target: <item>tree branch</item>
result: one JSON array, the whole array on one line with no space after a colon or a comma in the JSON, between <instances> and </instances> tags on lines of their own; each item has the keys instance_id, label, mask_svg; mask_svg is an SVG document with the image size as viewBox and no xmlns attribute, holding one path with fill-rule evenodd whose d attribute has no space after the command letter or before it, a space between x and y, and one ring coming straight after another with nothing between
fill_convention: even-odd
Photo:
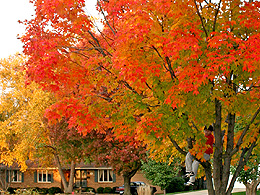
<instances>
[{"instance_id":1,"label":"tree branch","mask_svg":"<svg viewBox=\"0 0 260 195\"><path fill-rule=\"evenodd\" d=\"M252 118L250 122L244 129L244 130L241 135L235 147L231 153L231 157L232 156L239 150L239 148L243 142L243 139L247 132L251 124L253 123L257 116L260 112L260 107L259 107Z\"/></svg>"},{"instance_id":2,"label":"tree branch","mask_svg":"<svg viewBox=\"0 0 260 195\"><path fill-rule=\"evenodd\" d=\"M206 29L205 25L203 21L203 19L199 11L198 4L197 6L196 0L194 0L194 3L196 7L197 11L197 13L201 21L203 29L206 35L206 37L208 37L208 33Z\"/></svg>"},{"instance_id":3,"label":"tree branch","mask_svg":"<svg viewBox=\"0 0 260 195\"><path fill-rule=\"evenodd\" d=\"M213 32L215 32L216 23L217 19L217 16L219 12L221 4L221 0L220 0L218 4L218 7L215 13L215 16L213 26Z\"/></svg>"},{"instance_id":4,"label":"tree branch","mask_svg":"<svg viewBox=\"0 0 260 195\"><path fill-rule=\"evenodd\" d=\"M187 152L185 151L181 148L179 146L175 140L169 135L168 136L168 137L176 149L182 154L186 156Z\"/></svg>"},{"instance_id":5,"label":"tree branch","mask_svg":"<svg viewBox=\"0 0 260 195\"><path fill-rule=\"evenodd\" d=\"M168 66L168 68L167 68L165 63L163 63L164 68L168 71L169 71L172 79L172 81L175 77L176 79L176 76L171 66L171 62L169 58L170 57L165 57L166 62ZM164 61L163 57L161 55L157 49L157 48L154 47L156 46L152 46L152 47L156 52L160 58Z\"/></svg>"},{"instance_id":6,"label":"tree branch","mask_svg":"<svg viewBox=\"0 0 260 195\"><path fill-rule=\"evenodd\" d=\"M236 173L234 173L228 188L227 193L227 194L231 194L231 192L234 186L236 180L238 176L238 175L243 167L249 159L250 155L251 157L252 151L256 145L256 142L253 142L249 148L244 148L242 151L242 153L240 157L239 163L235 172Z\"/></svg>"},{"instance_id":7,"label":"tree branch","mask_svg":"<svg viewBox=\"0 0 260 195\"><path fill-rule=\"evenodd\" d=\"M99 0L97 0L97 3L101 11L102 15L103 15L107 25L108 25L114 35L116 34L116 33L109 23L104 13Z\"/></svg>"}]
</instances>

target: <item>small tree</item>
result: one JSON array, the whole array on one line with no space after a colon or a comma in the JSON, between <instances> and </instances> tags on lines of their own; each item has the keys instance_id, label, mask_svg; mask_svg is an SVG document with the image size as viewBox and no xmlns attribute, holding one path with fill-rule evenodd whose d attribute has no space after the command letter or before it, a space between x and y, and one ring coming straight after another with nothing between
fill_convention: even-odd
<instances>
[{"instance_id":1,"label":"small tree","mask_svg":"<svg viewBox=\"0 0 260 195\"><path fill-rule=\"evenodd\" d=\"M256 195L257 189L258 184L259 186L260 180L260 172L259 168L260 162L260 155L256 154L257 155L253 155L251 158L240 172L238 176L237 180L242 183L246 186L246 195ZM234 174L235 171L235 169L233 166L231 170Z\"/></svg>"},{"instance_id":2,"label":"small tree","mask_svg":"<svg viewBox=\"0 0 260 195\"><path fill-rule=\"evenodd\" d=\"M86 148L86 156L92 156L92 159L99 165L105 165L113 167L113 171L119 175L122 175L124 180L124 195L130 195L130 183L131 179L141 167L141 161L145 161L146 153L146 148L142 144L142 143L138 141L134 141L134 138L124 137L119 140L115 136L111 131L111 129L107 129L103 134L95 132L94 131L86 135L87 139Z\"/></svg>"},{"instance_id":3,"label":"small tree","mask_svg":"<svg viewBox=\"0 0 260 195\"><path fill-rule=\"evenodd\" d=\"M163 191L164 189L164 194L166 194L166 189L169 185L175 176L179 173L180 169L180 160L177 158L173 158L171 164L169 163L169 159L168 159L164 162L158 162L148 157L147 162L142 162L142 168L141 166L142 171L147 179L151 181L153 185L155 185L160 186Z\"/></svg>"}]
</instances>

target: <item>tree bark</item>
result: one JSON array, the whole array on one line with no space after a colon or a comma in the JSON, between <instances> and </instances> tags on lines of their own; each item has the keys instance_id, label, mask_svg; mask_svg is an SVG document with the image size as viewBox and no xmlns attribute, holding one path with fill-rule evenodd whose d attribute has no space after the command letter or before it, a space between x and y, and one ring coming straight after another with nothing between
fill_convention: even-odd
<instances>
[{"instance_id":1,"label":"tree bark","mask_svg":"<svg viewBox=\"0 0 260 195\"><path fill-rule=\"evenodd\" d=\"M204 168L205 172L207 185L208 193L210 195L215 195L215 190L214 190L212 178L211 165L209 162L204 162L202 163L201 163Z\"/></svg>"},{"instance_id":2,"label":"tree bark","mask_svg":"<svg viewBox=\"0 0 260 195\"><path fill-rule=\"evenodd\" d=\"M71 193L73 190L74 178L75 172L75 168L76 164L73 160L71 163L70 174L70 176L68 185L67 189L65 193Z\"/></svg>"},{"instance_id":3,"label":"tree bark","mask_svg":"<svg viewBox=\"0 0 260 195\"><path fill-rule=\"evenodd\" d=\"M55 158L58 168L59 173L61 178L64 189L64 193L72 193L73 189L74 180L75 168L75 162L73 161L71 162L70 175L69 181L68 183L66 179L63 171L62 168L59 158L60 157L56 154L54 154Z\"/></svg>"},{"instance_id":4,"label":"tree bark","mask_svg":"<svg viewBox=\"0 0 260 195\"><path fill-rule=\"evenodd\" d=\"M124 181L124 195L131 195L130 186L130 182L131 178L128 174L124 174L126 175L123 175Z\"/></svg>"},{"instance_id":5,"label":"tree bark","mask_svg":"<svg viewBox=\"0 0 260 195\"><path fill-rule=\"evenodd\" d=\"M137 168L129 172L127 172L123 173L124 183L124 195L131 195L130 184L131 179L136 173L139 169L141 165L137 166Z\"/></svg>"},{"instance_id":6,"label":"tree bark","mask_svg":"<svg viewBox=\"0 0 260 195\"><path fill-rule=\"evenodd\" d=\"M220 195L224 194L225 192L224 185L223 187L222 180L223 167L222 160L223 151L222 136L221 125L221 121L222 115L221 117L222 108L221 103L220 101L216 99L215 102L215 122L214 126L215 142L215 148L213 162L213 172L214 178L215 194ZM214 195L212 194L208 193L211 195Z\"/></svg>"},{"instance_id":7,"label":"tree bark","mask_svg":"<svg viewBox=\"0 0 260 195\"><path fill-rule=\"evenodd\" d=\"M258 186L260 182L260 178L259 176L257 180L254 180L250 183L244 183L244 184L246 187L246 195L257 195L257 186Z\"/></svg>"},{"instance_id":8,"label":"tree bark","mask_svg":"<svg viewBox=\"0 0 260 195\"><path fill-rule=\"evenodd\" d=\"M255 186L251 184L252 185L248 184L246 186L246 195L257 195L256 191L257 193L257 189L256 186Z\"/></svg>"}]
</instances>

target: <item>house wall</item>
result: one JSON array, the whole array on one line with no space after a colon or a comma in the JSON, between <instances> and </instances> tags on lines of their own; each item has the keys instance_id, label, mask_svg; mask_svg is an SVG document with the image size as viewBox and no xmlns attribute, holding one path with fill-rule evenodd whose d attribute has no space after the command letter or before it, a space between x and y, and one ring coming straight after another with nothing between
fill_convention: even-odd
<instances>
[{"instance_id":1,"label":"house wall","mask_svg":"<svg viewBox=\"0 0 260 195\"><path fill-rule=\"evenodd\" d=\"M124 184L123 176L116 175L116 182L95 182L95 174L94 170L91 170L90 173L90 177L88 179L88 187L92 187L96 189L99 187L112 187L110 188L121 186ZM139 170L131 180L132 182L135 181L141 181L151 186L152 186L156 187L157 191L156 193L163 193L163 192L159 186L155 186L150 184L152 183L148 181Z\"/></svg>"},{"instance_id":2,"label":"house wall","mask_svg":"<svg viewBox=\"0 0 260 195\"><path fill-rule=\"evenodd\" d=\"M116 175L116 177L115 182L96 182L95 179L95 170L91 170L89 171L90 173L90 177L88 179L88 187L92 187L96 189L99 187L111 187L111 188L115 187L122 186L124 182L123 181L123 177L121 176Z\"/></svg>"},{"instance_id":3,"label":"house wall","mask_svg":"<svg viewBox=\"0 0 260 195\"><path fill-rule=\"evenodd\" d=\"M52 170L53 176L53 182L51 183L45 182L47 183L39 183L35 182L34 175L35 170L26 170L28 171L24 172L24 177L23 182L10 182L9 185L10 183L9 187L18 188L25 188L36 187L43 188L60 187L61 189L61 179L58 171L56 170Z\"/></svg>"},{"instance_id":4,"label":"house wall","mask_svg":"<svg viewBox=\"0 0 260 195\"><path fill-rule=\"evenodd\" d=\"M9 183L9 187L18 188L27 188L34 187L45 188L58 187L62 188L61 179L58 170L51 170L53 174L53 182L51 183L45 182L47 183L39 183L35 182L35 169L30 169L25 172L24 173L23 182L11 182ZM87 185L88 187L92 187L96 190L100 187L112 187L110 188L121 186L124 184L123 176L116 175L116 179L112 182L97 182L95 178L95 171L96 170L92 169L87 171L90 173L88 174ZM133 177L131 181L142 181L149 185L153 186L150 183L143 175L141 172L137 172L135 176ZM154 186L157 188L157 192L155 193L163 193L163 191L158 186Z\"/></svg>"}]
</instances>

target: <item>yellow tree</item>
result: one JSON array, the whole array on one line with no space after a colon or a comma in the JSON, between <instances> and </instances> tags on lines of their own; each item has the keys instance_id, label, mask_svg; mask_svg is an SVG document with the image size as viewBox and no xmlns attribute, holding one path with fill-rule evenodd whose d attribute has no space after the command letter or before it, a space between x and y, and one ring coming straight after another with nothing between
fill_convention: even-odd
<instances>
[{"instance_id":1,"label":"yellow tree","mask_svg":"<svg viewBox=\"0 0 260 195\"><path fill-rule=\"evenodd\" d=\"M46 119L45 114L46 110L55 102L55 98L52 94L45 91L37 84L33 81L29 83L26 82L26 69L24 69L24 64L26 61L26 57L17 55L0 61L1 66L0 75L1 96L0 97L0 146L0 162L10 166L16 162L23 172L27 167L26 164L26 159L37 160L41 165L50 166L57 166L63 183L65 193L71 193L73 189L74 176L75 170L75 164L83 158L84 151L81 147L85 138L77 132L75 128L68 127L68 122L64 116L62 120L51 122ZM71 170L69 182L67 181L62 168L63 164L70 165Z\"/></svg>"},{"instance_id":2,"label":"yellow tree","mask_svg":"<svg viewBox=\"0 0 260 195\"><path fill-rule=\"evenodd\" d=\"M35 152L35 148L36 144L43 141L42 131L45 131L45 126L43 120L43 115L46 108L54 100L50 98L50 94L41 90L37 84L32 82L30 85L25 83L25 70L21 69L25 61L25 57L17 55L0 61L1 68L0 75L1 94L0 99L0 106L1 120L0 124L1 138L0 140L1 144L1 162L8 165L12 165L16 161L23 171L27 168L25 162L28 158L33 159L33 155Z\"/></svg>"}]
</instances>

